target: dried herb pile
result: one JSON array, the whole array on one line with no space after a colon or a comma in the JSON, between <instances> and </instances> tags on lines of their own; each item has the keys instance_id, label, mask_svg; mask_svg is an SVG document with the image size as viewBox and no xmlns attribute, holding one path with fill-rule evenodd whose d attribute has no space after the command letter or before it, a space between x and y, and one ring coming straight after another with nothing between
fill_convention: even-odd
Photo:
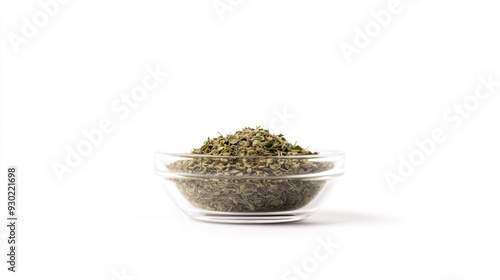
<instances>
[{"instance_id":1,"label":"dried herb pile","mask_svg":"<svg viewBox=\"0 0 500 280\"><path fill-rule=\"evenodd\" d=\"M193 150L192 155L210 155L209 157L197 156L189 159L176 161L168 166L170 170L185 174L184 178L172 179L181 193L193 206L206 210L229 212L266 212L287 211L299 209L313 200L325 184L325 180L279 178L281 176L313 174L333 168L333 164L328 162L316 162L296 157L318 154L287 141L282 134L277 135L271 134L267 129L258 128L245 128L232 134L207 139L202 146ZM189 174L203 176L190 178Z\"/></svg>"},{"instance_id":2,"label":"dried herb pile","mask_svg":"<svg viewBox=\"0 0 500 280\"><path fill-rule=\"evenodd\" d=\"M208 138L200 148L197 148L192 151L193 154L215 155L226 156L289 156L310 155L319 154L316 152L312 152L305 149L298 145L289 143L282 134L276 135L271 134L268 130L258 127L256 128L245 128L232 134L224 136L221 135L215 138Z\"/></svg>"}]
</instances>

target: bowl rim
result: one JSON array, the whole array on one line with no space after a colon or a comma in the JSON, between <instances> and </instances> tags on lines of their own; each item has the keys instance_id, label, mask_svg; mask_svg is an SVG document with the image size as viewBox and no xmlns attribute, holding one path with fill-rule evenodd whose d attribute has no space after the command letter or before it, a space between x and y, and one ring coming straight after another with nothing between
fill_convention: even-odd
<instances>
[{"instance_id":1,"label":"bowl rim","mask_svg":"<svg viewBox=\"0 0 500 280\"><path fill-rule=\"evenodd\" d=\"M155 163L155 174L167 178L207 178L230 179L286 179L307 179L330 178L344 175L344 168L345 156L344 152L336 150L330 150L314 149L320 154L314 155L284 156L227 156L213 155L195 154L172 152L164 150L159 150L154 153ZM279 159L284 160L297 159L317 161L333 161L338 163L331 170L317 173L294 174L266 176L246 175L241 176L231 175L200 174L180 172L169 170L163 170L158 168L158 166L164 166L163 160L175 160L176 157L178 160L187 159L203 158L210 159L225 159L229 160L240 159L256 159L260 160L265 159Z\"/></svg>"},{"instance_id":2,"label":"bowl rim","mask_svg":"<svg viewBox=\"0 0 500 280\"><path fill-rule=\"evenodd\" d=\"M333 158L345 158L345 154L343 151L337 150L312 149L313 151L317 151L319 153L312 155L304 155L282 156L230 156L216 155L200 154L196 154L177 152L173 152L166 150L157 150L154 152L154 156L180 157L187 158L215 158L238 159L244 158L255 159L265 159L269 158L274 159L310 159Z\"/></svg>"}]
</instances>

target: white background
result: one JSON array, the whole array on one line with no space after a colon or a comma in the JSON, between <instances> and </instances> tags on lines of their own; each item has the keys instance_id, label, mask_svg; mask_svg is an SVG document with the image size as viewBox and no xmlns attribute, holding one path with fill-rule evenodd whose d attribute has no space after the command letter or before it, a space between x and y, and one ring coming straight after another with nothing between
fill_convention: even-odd
<instances>
[{"instance_id":1,"label":"white background","mask_svg":"<svg viewBox=\"0 0 500 280\"><path fill-rule=\"evenodd\" d=\"M443 113L473 94L481 76L500 81L499 7L494 1L401 1L399 12L348 62L339 44L354 44L355 28L363 29L374 19L370 12L386 9L389 1L233 1L234 8L220 18L211 1L70 1L62 6L35 35L17 48L10 42L12 34L22 35L23 17L30 19L43 8L34 1L1 1L1 133L1 183L6 186L6 166L18 165L19 195L18 271L15 275L4 268L6 227L2 221L1 279L279 279L289 270L312 257L319 238L336 240L341 246L307 275L309 279L500 279L499 158L500 87L457 127L443 119ZM253 126L278 126L288 139L306 146L346 151L346 172L322 209L302 223L273 225L231 225L204 223L187 219L166 195L153 171L153 150L161 149L188 151L210 137ZM414 172L392 190L384 178L385 171L397 174L400 156L407 159L417 147L414 140L428 138L436 127L444 130L447 138ZM51 164L65 162L67 146L74 148L84 137L81 131L95 129L105 117L113 122L114 130L59 182ZM171 74L123 119L109 106L142 82L148 66L157 66ZM6 216L6 187L2 187L2 217ZM284 109L290 115L288 119L277 118Z\"/></svg>"}]
</instances>

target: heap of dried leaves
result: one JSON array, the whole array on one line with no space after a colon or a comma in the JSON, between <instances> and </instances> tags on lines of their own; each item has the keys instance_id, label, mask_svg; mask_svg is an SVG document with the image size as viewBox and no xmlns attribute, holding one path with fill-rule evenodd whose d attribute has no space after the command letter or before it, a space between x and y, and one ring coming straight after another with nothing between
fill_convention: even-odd
<instances>
[{"instance_id":1,"label":"heap of dried leaves","mask_svg":"<svg viewBox=\"0 0 500 280\"><path fill-rule=\"evenodd\" d=\"M328 162L315 162L298 156L318 154L294 144L289 143L281 134L273 135L266 129L258 128L245 128L235 133L207 139L201 147L193 150L191 154L202 155L212 155L207 157L197 156L184 160L177 161L167 166L170 170L184 174L184 178L172 179L181 193L193 206L206 210L229 212L264 212L287 211L299 209L312 201L325 184L325 180L295 179L280 178L280 176L313 174L333 168L333 164ZM202 175L201 177L188 176L189 174Z\"/></svg>"}]
</instances>

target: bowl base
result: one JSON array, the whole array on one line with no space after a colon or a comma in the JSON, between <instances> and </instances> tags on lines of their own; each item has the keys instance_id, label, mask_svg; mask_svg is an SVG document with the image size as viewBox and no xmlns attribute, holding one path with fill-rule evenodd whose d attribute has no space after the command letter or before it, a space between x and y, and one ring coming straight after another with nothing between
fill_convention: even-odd
<instances>
[{"instance_id":1,"label":"bowl base","mask_svg":"<svg viewBox=\"0 0 500 280\"><path fill-rule=\"evenodd\" d=\"M293 222L302 220L311 215L309 214L274 214L270 213L260 214L231 214L227 215L225 214L189 213L185 213L189 216L194 219L208 222L223 223L246 224L261 224L280 223Z\"/></svg>"}]
</instances>

